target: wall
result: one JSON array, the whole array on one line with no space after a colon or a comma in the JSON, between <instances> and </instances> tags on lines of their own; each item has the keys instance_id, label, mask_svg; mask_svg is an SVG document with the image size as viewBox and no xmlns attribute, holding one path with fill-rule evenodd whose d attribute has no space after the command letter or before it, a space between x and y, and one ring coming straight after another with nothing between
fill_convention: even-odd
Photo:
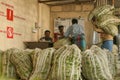
<instances>
[{"instance_id":1,"label":"wall","mask_svg":"<svg viewBox=\"0 0 120 80\"><path fill-rule=\"evenodd\" d=\"M85 29L87 44L90 45L92 41L92 34L93 28L92 30L92 25L87 19L89 12L93 9L93 5L91 4L83 4L79 5L71 4L70 5L54 6L50 7L44 4L39 4L38 6L38 1L36 0L19 0L21 1L15 0L1 0L0 3L0 49L3 50L14 47L22 49L24 49L24 45L23 42L26 41L38 41L39 38L43 36L44 36L44 32L46 29L51 30L52 35L51 36L53 37L53 30L54 19L58 17L65 18L69 18L78 17L80 16L85 19ZM13 21L7 20L7 9L13 10ZM35 26L35 22L37 22L40 28L37 33L32 33L32 28L36 27ZM13 38L9 38L8 39L7 34L11 37L12 33L13 34ZM11 31L12 29L13 27L13 32Z\"/></svg>"},{"instance_id":2,"label":"wall","mask_svg":"<svg viewBox=\"0 0 120 80\"><path fill-rule=\"evenodd\" d=\"M23 41L37 41L37 33L32 33L32 28L35 27L35 22L39 21L38 20L38 0L0 0L0 48L1 50L5 50L9 48L15 47L18 48L23 49L24 47ZM13 14L13 18L12 16Z\"/></svg>"},{"instance_id":3,"label":"wall","mask_svg":"<svg viewBox=\"0 0 120 80\"><path fill-rule=\"evenodd\" d=\"M38 37L39 40L41 36L42 38L44 35L44 31L46 30L50 30L50 7L47 5L40 3L39 4L39 19L38 23L40 28L38 34L39 32Z\"/></svg>"},{"instance_id":4,"label":"wall","mask_svg":"<svg viewBox=\"0 0 120 80\"><path fill-rule=\"evenodd\" d=\"M73 4L58 6L52 6L51 9L51 26L55 26L54 25L54 19L59 17L62 18L78 18L80 15L82 19L83 18L85 21L85 25L84 30L85 28L86 37L87 45L90 46L92 41L93 29L93 25L89 22L87 18L88 18L88 15L90 11L94 8L93 4L88 3L84 4ZM51 27L52 32L54 29L55 28Z\"/></svg>"}]
</instances>

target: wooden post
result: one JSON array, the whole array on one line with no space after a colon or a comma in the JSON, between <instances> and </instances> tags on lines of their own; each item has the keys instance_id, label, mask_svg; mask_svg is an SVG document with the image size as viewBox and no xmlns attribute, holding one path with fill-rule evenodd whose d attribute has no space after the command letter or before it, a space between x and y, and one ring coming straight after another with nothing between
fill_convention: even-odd
<instances>
[{"instance_id":1,"label":"wooden post","mask_svg":"<svg viewBox=\"0 0 120 80\"><path fill-rule=\"evenodd\" d=\"M112 0L112 6L114 6L115 2L115 0Z\"/></svg>"}]
</instances>

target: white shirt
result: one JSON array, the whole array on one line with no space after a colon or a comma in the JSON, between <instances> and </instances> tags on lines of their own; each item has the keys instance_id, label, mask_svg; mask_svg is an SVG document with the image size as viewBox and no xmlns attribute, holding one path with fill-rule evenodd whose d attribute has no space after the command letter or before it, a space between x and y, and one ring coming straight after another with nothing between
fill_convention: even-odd
<instances>
[{"instance_id":1,"label":"white shirt","mask_svg":"<svg viewBox=\"0 0 120 80\"><path fill-rule=\"evenodd\" d=\"M74 24L70 26L65 33L64 36L67 37L71 36L72 37L77 37L79 35L84 34L84 30L82 25L76 24Z\"/></svg>"}]
</instances>

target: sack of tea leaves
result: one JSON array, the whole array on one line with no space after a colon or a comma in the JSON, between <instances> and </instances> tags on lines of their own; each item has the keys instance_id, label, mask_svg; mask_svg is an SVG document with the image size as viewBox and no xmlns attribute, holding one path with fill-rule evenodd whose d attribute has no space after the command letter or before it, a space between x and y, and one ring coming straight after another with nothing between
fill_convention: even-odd
<instances>
[{"instance_id":1,"label":"sack of tea leaves","mask_svg":"<svg viewBox=\"0 0 120 80\"><path fill-rule=\"evenodd\" d=\"M35 49L34 53L33 54L33 61L34 59L33 64L33 70L31 75L29 79L30 80L47 80L51 67L52 57L53 59L53 54L55 50L54 48L49 48L41 50L39 49Z\"/></svg>"},{"instance_id":2,"label":"sack of tea leaves","mask_svg":"<svg viewBox=\"0 0 120 80\"><path fill-rule=\"evenodd\" d=\"M49 80L82 80L81 75L81 58L82 60L81 55L81 50L76 46L78 45L67 45L63 46L57 50L55 51L52 65L52 69L50 73L51 73L49 77Z\"/></svg>"},{"instance_id":3,"label":"sack of tea leaves","mask_svg":"<svg viewBox=\"0 0 120 80\"><path fill-rule=\"evenodd\" d=\"M11 55L10 60L14 65L16 69L17 73L21 79L26 80L28 80L29 77L31 72L32 72L32 63L30 55L32 51L26 50L14 50L12 54Z\"/></svg>"},{"instance_id":4,"label":"sack of tea leaves","mask_svg":"<svg viewBox=\"0 0 120 80\"><path fill-rule=\"evenodd\" d=\"M7 50L3 52L2 57L2 75L0 76L7 78L14 78L15 79L19 77L16 75L16 71L14 66L10 61L11 54L16 50L19 50L15 48L9 48L11 49L7 49Z\"/></svg>"},{"instance_id":5,"label":"sack of tea leaves","mask_svg":"<svg viewBox=\"0 0 120 80\"><path fill-rule=\"evenodd\" d=\"M71 44L71 40L70 42L69 38L63 38L59 40L54 43L54 48L59 48L65 45L70 45Z\"/></svg>"},{"instance_id":6,"label":"sack of tea leaves","mask_svg":"<svg viewBox=\"0 0 120 80\"><path fill-rule=\"evenodd\" d=\"M84 52L82 58L82 73L84 77L88 80L113 80L112 75L110 71L109 62L107 57L108 57L105 51L101 49L101 48L94 45L92 47Z\"/></svg>"}]
</instances>

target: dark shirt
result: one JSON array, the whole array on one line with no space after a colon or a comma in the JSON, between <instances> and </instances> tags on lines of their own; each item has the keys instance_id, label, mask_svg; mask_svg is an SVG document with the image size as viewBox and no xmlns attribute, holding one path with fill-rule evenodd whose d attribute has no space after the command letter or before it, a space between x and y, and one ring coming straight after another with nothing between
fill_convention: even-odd
<instances>
[{"instance_id":1,"label":"dark shirt","mask_svg":"<svg viewBox=\"0 0 120 80\"><path fill-rule=\"evenodd\" d=\"M40 38L41 41L45 41L52 42L52 38L50 37L44 37Z\"/></svg>"}]
</instances>

